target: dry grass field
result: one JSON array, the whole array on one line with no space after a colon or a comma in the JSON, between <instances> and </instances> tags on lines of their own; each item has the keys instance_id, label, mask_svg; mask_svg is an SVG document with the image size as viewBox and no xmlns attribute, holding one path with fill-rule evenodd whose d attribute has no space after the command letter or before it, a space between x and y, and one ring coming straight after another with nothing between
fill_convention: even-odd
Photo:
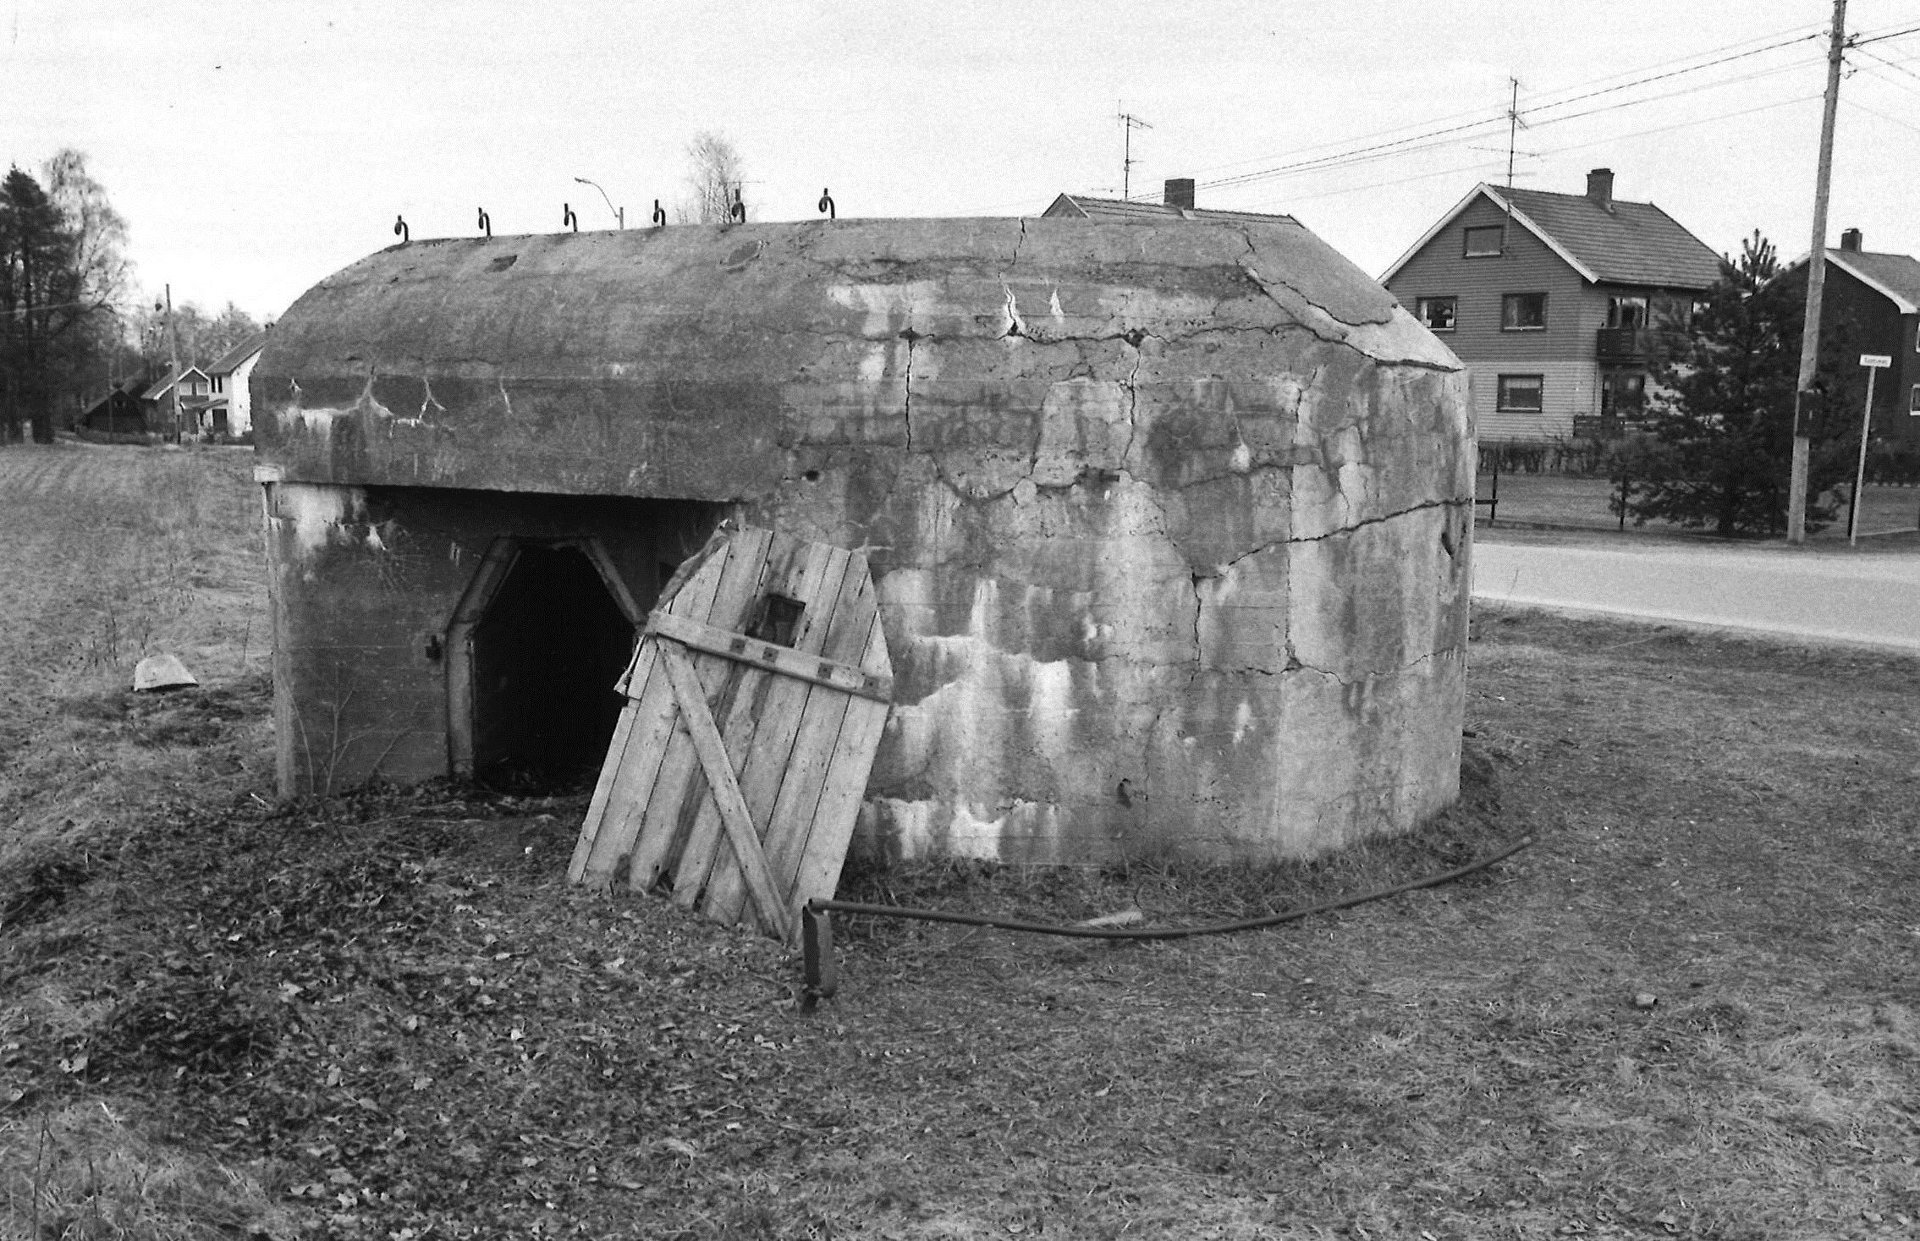
<instances>
[{"instance_id":1,"label":"dry grass field","mask_svg":"<svg viewBox=\"0 0 1920 1241\"><path fill-rule=\"evenodd\" d=\"M0 587L9 629L0 849L0 1238L1009 1238L1907 1237L1920 1232L1920 660L1486 610L1475 619L1464 805L1431 830L1311 865L1226 873L1149 860L1096 872L948 865L849 873L843 896L1066 921L1138 906L1158 926L1280 910L1445 869L1526 831L1536 844L1472 878L1252 935L1117 946L858 919L841 927L842 992L809 1016L795 1006L796 961L776 944L699 923L659 900L585 896L560 882L584 800L516 798L449 786L276 806L267 781L261 573L245 457L94 449L0 451ZM180 650L207 688L155 700L124 692L129 661L156 645Z\"/></svg>"}]
</instances>

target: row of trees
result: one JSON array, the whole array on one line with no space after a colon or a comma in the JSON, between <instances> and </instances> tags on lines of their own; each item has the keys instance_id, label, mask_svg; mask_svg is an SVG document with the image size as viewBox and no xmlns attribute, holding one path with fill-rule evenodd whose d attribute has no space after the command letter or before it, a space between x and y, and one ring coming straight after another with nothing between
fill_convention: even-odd
<instances>
[{"instance_id":1,"label":"row of trees","mask_svg":"<svg viewBox=\"0 0 1920 1241\"><path fill-rule=\"evenodd\" d=\"M1640 436L1615 458L1614 480L1623 485L1616 498L1637 521L1662 520L1723 534L1778 534L1786 528L1790 466L1804 307L1804 284L1782 279L1774 246L1756 231L1735 261L1723 261L1721 277L1693 317L1690 331L1669 333L1679 346L1653 366L1654 389ZM1833 520L1835 485L1850 480L1858 444L1863 383L1846 360L1853 355L1851 326L1841 323L1836 331L1823 331L1816 383L1800 414L1812 447L1807 510L1810 530Z\"/></svg>"},{"instance_id":2,"label":"row of trees","mask_svg":"<svg viewBox=\"0 0 1920 1241\"><path fill-rule=\"evenodd\" d=\"M123 337L118 308L128 290L130 271L124 255L126 226L77 151L63 150L47 162L40 180L13 166L0 184L0 435L17 442L25 425L40 442L52 440L55 413L63 395L77 390L83 374L96 360L117 350Z\"/></svg>"},{"instance_id":3,"label":"row of trees","mask_svg":"<svg viewBox=\"0 0 1920 1241\"><path fill-rule=\"evenodd\" d=\"M30 432L35 441L51 442L56 425L72 417L87 399L102 396L114 383L163 377L175 347L183 364L210 361L259 330L259 323L232 303L212 316L190 303L173 308L170 342L166 309L137 296L127 252L127 226L77 150L65 149L48 160L37 177L13 165L0 185L0 441L17 442Z\"/></svg>"}]
</instances>

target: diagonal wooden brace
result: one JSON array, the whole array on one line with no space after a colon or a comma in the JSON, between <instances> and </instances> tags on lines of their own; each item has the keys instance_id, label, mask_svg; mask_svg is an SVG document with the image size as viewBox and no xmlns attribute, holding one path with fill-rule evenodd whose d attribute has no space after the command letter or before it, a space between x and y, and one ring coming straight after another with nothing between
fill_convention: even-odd
<instances>
[{"instance_id":1,"label":"diagonal wooden brace","mask_svg":"<svg viewBox=\"0 0 1920 1241\"><path fill-rule=\"evenodd\" d=\"M711 716L700 681L684 649L676 641L661 641L659 649L676 700L753 901L767 930L785 939L792 939L789 919L725 749L724 742Z\"/></svg>"}]
</instances>

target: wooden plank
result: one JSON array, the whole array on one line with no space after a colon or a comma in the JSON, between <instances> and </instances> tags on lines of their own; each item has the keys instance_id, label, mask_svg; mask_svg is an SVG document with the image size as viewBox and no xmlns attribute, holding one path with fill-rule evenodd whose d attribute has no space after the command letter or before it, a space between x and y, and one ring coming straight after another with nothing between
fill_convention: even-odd
<instances>
[{"instance_id":1,"label":"wooden plank","mask_svg":"<svg viewBox=\"0 0 1920 1241\"><path fill-rule=\"evenodd\" d=\"M816 692L809 700L769 821L775 826L768 836L767 853L775 881L783 893L793 894L814 830L814 823L833 757L841 742L842 728L855 699L848 695ZM847 594L836 614L836 622L846 622L829 640L836 651L867 666L875 661L874 642L879 641L878 663L885 665L884 637L877 633L878 617L874 590L863 557L852 557L846 581ZM808 893L808 897L832 895L829 891Z\"/></svg>"},{"instance_id":2,"label":"wooden plank","mask_svg":"<svg viewBox=\"0 0 1920 1241\"><path fill-rule=\"evenodd\" d=\"M630 700L623 705L610 741L568 870L568 881L577 883L587 879L590 860L604 831L614 790L621 782L630 760L629 752L637 716L636 704ZM631 662L622 679L623 686L634 673ZM594 875L594 882L604 882L607 874ZM612 834L608 832L608 844L613 845Z\"/></svg>"},{"instance_id":3,"label":"wooden plank","mask_svg":"<svg viewBox=\"0 0 1920 1241\"><path fill-rule=\"evenodd\" d=\"M656 781L646 798L628 881L633 891L649 891L663 874L676 869L680 853L684 851L704 786L697 754L676 710L668 709L668 721L672 728L665 738ZM670 611L702 620L740 617L758 594L764 559L772 537L768 530L748 530L735 535L703 567L698 580L711 584L696 596L676 600ZM692 661L710 703L725 690L729 675L737 665L715 657L701 656Z\"/></svg>"},{"instance_id":4,"label":"wooden plank","mask_svg":"<svg viewBox=\"0 0 1920 1241\"><path fill-rule=\"evenodd\" d=\"M789 890L793 908L814 897L830 897L835 890L888 713L886 706L863 699L851 699L814 814L810 816L811 832L798 873ZM883 630L876 614L864 666L871 672L890 671Z\"/></svg>"},{"instance_id":5,"label":"wooden plank","mask_svg":"<svg viewBox=\"0 0 1920 1241\"><path fill-rule=\"evenodd\" d=\"M630 882L643 889L671 871L674 901L731 924L750 910L767 931L790 940L798 924L791 912L813 897L833 893L887 713L892 674L869 571L863 556L759 529L711 540L697 572L681 576L652 619L622 686L630 698L571 868L589 876L617 867L626 840L633 839ZM744 635L767 595L784 595L802 605L789 647Z\"/></svg>"},{"instance_id":6,"label":"wooden plank","mask_svg":"<svg viewBox=\"0 0 1920 1241\"><path fill-rule=\"evenodd\" d=\"M615 688L630 700L624 705L569 870L569 881L606 885L619 869L621 859L634 853L648 799L652 794L674 725L674 705L665 672L658 664L655 645L642 638ZM724 554L731 540L718 531L704 547L678 569L655 606L662 611L683 608L707 614L720 578L718 564L708 573L705 566Z\"/></svg>"},{"instance_id":7,"label":"wooden plank","mask_svg":"<svg viewBox=\"0 0 1920 1241\"><path fill-rule=\"evenodd\" d=\"M849 695L843 690L825 688L806 680L778 677L761 697L750 737L743 742L747 752L740 783L767 850L773 849L784 826L772 813L794 749L804 737L800 726L813 696L845 700ZM852 557L841 549L818 545L824 554L817 555L800 630L794 636L803 658L812 659L831 654L825 647L834 634ZM709 884L704 913L721 922L737 921L744 899L739 877L724 868L717 868Z\"/></svg>"},{"instance_id":8,"label":"wooden plank","mask_svg":"<svg viewBox=\"0 0 1920 1241\"><path fill-rule=\"evenodd\" d=\"M664 646L662 657L688 730L707 776L708 790L724 824L736 858L763 923L769 931L784 938L788 937L787 918L781 897L774 888L750 815L737 787L724 743L707 707L702 686L685 652L672 646Z\"/></svg>"},{"instance_id":9,"label":"wooden plank","mask_svg":"<svg viewBox=\"0 0 1920 1241\"><path fill-rule=\"evenodd\" d=\"M591 806L582 839L592 834L591 848L580 864L582 882L611 883L625 858L636 852L644 809L654 787L665 746L676 721L671 688L658 659L658 640L644 639L628 674L629 692L639 694L622 707L621 726L603 769L601 783L608 785L605 803L597 812Z\"/></svg>"},{"instance_id":10,"label":"wooden plank","mask_svg":"<svg viewBox=\"0 0 1920 1241\"><path fill-rule=\"evenodd\" d=\"M748 637L744 634L664 613L654 613L647 622L648 631L666 636L696 650L756 666L772 672L883 702L891 702L892 677L873 677L847 663Z\"/></svg>"},{"instance_id":11,"label":"wooden plank","mask_svg":"<svg viewBox=\"0 0 1920 1241\"><path fill-rule=\"evenodd\" d=\"M774 761L783 763L790 740L784 743L762 724L771 713L785 717L790 702L805 684L744 666L731 701L725 704L723 738L734 769L743 774L751 763L775 749ZM814 599L838 548L784 538L776 542L763 585L763 594L781 594L800 601L804 606L793 638L797 648L817 653L825 632L824 619ZM686 907L710 908L710 886L717 881L723 894L732 887L721 861L721 834L714 806L703 803L674 878L675 902ZM767 804L760 805L763 823ZM731 902L737 919L738 902Z\"/></svg>"}]
</instances>

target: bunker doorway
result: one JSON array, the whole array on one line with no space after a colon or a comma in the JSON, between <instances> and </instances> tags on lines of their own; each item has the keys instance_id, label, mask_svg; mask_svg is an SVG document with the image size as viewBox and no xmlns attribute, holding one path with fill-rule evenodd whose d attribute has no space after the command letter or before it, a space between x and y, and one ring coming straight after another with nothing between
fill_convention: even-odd
<instances>
[{"instance_id":1,"label":"bunker doorway","mask_svg":"<svg viewBox=\"0 0 1920 1241\"><path fill-rule=\"evenodd\" d=\"M612 688L632 655L638 612L603 551L593 539L551 543L503 539L490 551L460 609L451 633L451 733L453 769L480 782L517 791L562 788L592 777L603 760L624 700Z\"/></svg>"}]
</instances>

